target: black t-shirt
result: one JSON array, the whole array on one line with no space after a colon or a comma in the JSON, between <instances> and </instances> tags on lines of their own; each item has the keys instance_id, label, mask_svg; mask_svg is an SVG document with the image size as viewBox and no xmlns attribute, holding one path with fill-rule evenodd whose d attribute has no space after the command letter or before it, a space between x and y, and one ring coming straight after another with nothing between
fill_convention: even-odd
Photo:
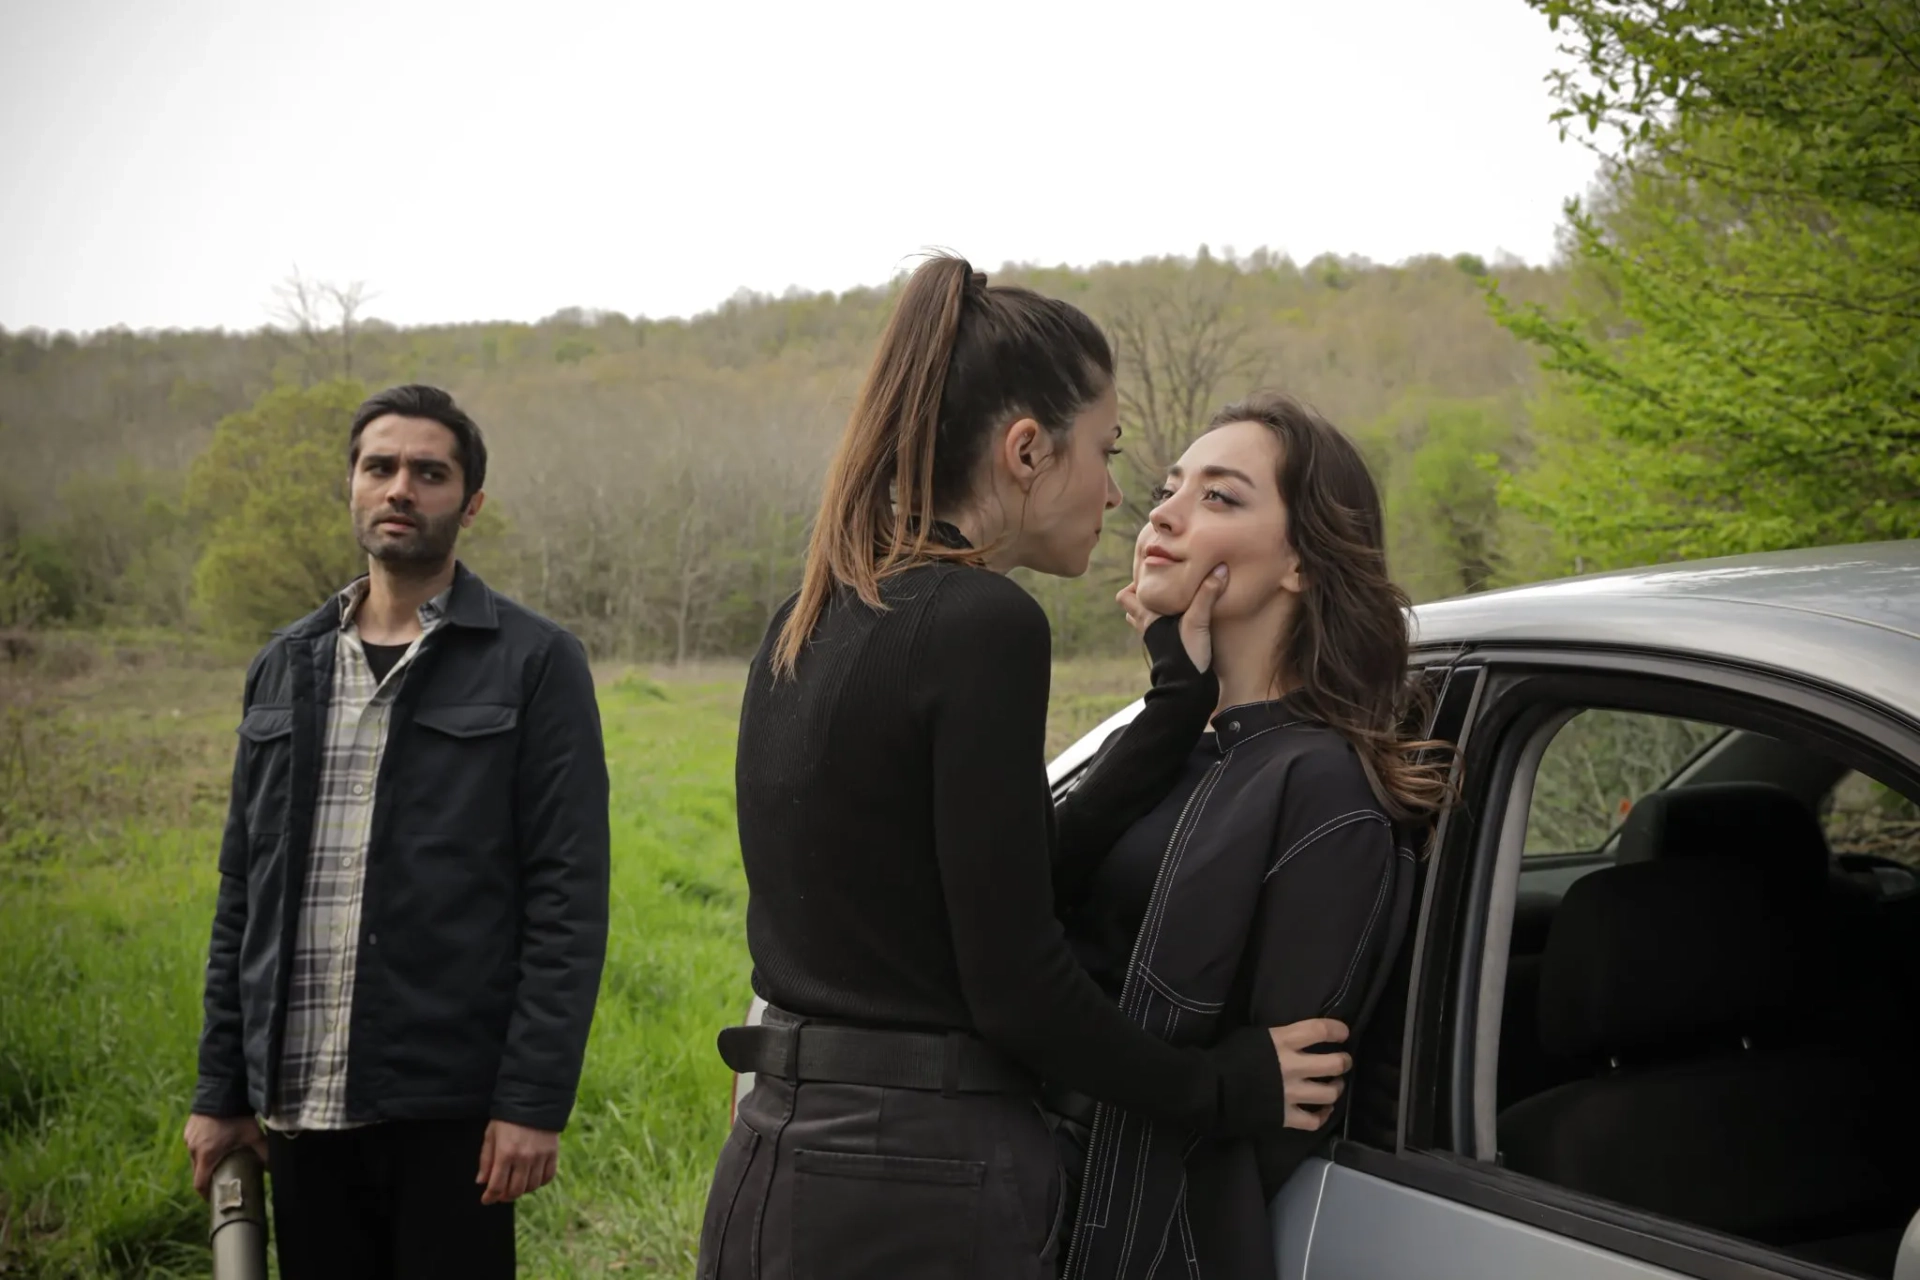
<instances>
[{"instance_id":1,"label":"black t-shirt","mask_svg":"<svg viewBox=\"0 0 1920 1280\"><path fill-rule=\"evenodd\" d=\"M410 647L410 643L390 644L374 644L362 640L361 645L376 683L382 682Z\"/></svg>"},{"instance_id":2,"label":"black t-shirt","mask_svg":"<svg viewBox=\"0 0 1920 1280\"><path fill-rule=\"evenodd\" d=\"M981 568L949 563L916 566L885 581L881 611L842 591L823 614L791 678L773 676L770 656L792 602L779 611L749 672L735 767L739 834L749 887L747 926L756 990L772 1004L819 1021L976 1032L1047 1080L1136 1111L1205 1129L1231 1131L1276 1124L1284 1113L1283 1083L1265 1030L1231 1035L1209 1050L1171 1046L1129 1021L1077 963L1054 910L1053 883L1071 883L1164 794L1212 709L1215 686L1185 661L1172 620L1157 624L1160 645L1150 706L1055 815L1043 767L1051 634L1045 612L1017 583ZM1163 699L1161 672L1182 664L1191 695Z\"/></svg>"}]
</instances>

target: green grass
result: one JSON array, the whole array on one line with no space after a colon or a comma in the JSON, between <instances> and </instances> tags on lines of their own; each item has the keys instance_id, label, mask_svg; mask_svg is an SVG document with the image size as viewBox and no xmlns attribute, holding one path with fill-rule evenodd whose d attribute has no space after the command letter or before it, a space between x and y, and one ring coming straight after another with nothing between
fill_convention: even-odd
<instances>
[{"instance_id":1,"label":"green grass","mask_svg":"<svg viewBox=\"0 0 1920 1280\"><path fill-rule=\"evenodd\" d=\"M179 1135L193 1083L201 978L240 678L227 655L135 645L68 646L43 662L0 666L0 1095L0 1275L205 1277L205 1205L193 1194ZM580 1092L555 1183L521 1203L521 1273L532 1276L689 1276L705 1186L725 1130L730 1076L713 1049L714 1032L741 1014L748 996L744 901L733 814L732 755L740 687L740 668L720 666L679 673L604 672L600 692L612 781L613 899L609 958ZM1145 680L1138 662L1061 665L1048 741L1055 750L1125 703Z\"/></svg>"},{"instance_id":2,"label":"green grass","mask_svg":"<svg viewBox=\"0 0 1920 1280\"><path fill-rule=\"evenodd\" d=\"M223 795L204 775L231 742L237 672L223 671L189 708L176 707L192 674L146 670L67 681L29 718L27 754L46 767L55 752L98 779L88 794L44 766L16 784L0 868L0 1270L32 1275L205 1276L204 1206L192 1193L178 1133L192 1086L204 947L215 886L213 869ZM725 1130L729 1075L713 1051L713 1032L744 1009L748 969L739 929L745 894L734 835L731 756L738 702L738 684L665 684L626 677L602 685L602 705L613 784L613 910L609 961L576 1112L564 1141L561 1178L522 1205L523 1272L530 1275L688 1275L705 1181ZM129 816L112 824L48 810L82 801ZM182 811L174 792L201 796Z\"/></svg>"},{"instance_id":3,"label":"green grass","mask_svg":"<svg viewBox=\"0 0 1920 1280\"><path fill-rule=\"evenodd\" d=\"M742 932L745 895L734 825L732 756L740 692L736 684L662 685L631 678L602 687L612 791L614 886L609 955L577 1108L564 1145L565 1175L526 1203L521 1230L526 1275L595 1275L623 1269L646 1275L688 1275L710 1169L726 1132L730 1074L713 1049L716 1030L745 1012L749 969Z\"/></svg>"}]
</instances>

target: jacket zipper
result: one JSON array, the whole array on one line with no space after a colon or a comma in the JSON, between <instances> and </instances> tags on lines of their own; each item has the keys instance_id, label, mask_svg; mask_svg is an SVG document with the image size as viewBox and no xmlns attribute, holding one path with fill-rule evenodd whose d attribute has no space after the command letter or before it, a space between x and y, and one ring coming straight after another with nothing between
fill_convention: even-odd
<instances>
[{"instance_id":1,"label":"jacket zipper","mask_svg":"<svg viewBox=\"0 0 1920 1280\"><path fill-rule=\"evenodd\" d=\"M1122 1012L1130 1017L1129 1004L1137 989L1143 948L1151 918L1164 898L1171 880L1175 853L1181 843L1189 818L1197 802L1227 763L1226 756L1209 767L1184 804L1164 851L1145 913L1130 956L1119 1003ZM1081 1198L1069 1247L1067 1277L1078 1272L1093 1184L1094 1161L1100 1149L1100 1139L1114 1108L1102 1102L1097 1109L1081 1179Z\"/></svg>"}]
</instances>

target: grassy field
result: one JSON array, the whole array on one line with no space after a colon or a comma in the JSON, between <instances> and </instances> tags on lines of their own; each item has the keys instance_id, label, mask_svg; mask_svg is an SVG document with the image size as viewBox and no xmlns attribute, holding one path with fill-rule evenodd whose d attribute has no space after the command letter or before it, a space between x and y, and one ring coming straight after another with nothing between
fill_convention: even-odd
<instances>
[{"instance_id":1,"label":"grassy field","mask_svg":"<svg viewBox=\"0 0 1920 1280\"><path fill-rule=\"evenodd\" d=\"M179 1132L193 1079L201 975L242 668L230 656L148 637L117 642L91 638L41 640L34 654L0 662L0 1066L0 1276L206 1276L205 1207L192 1193ZM732 789L732 748L742 669L723 665L680 672L603 671L601 697L613 790L613 917L609 961L582 1084L556 1183L522 1203L522 1274L690 1276L701 1197L725 1127L729 1075L713 1051L713 1032L742 1012L748 987ZM1145 676L1138 662L1100 662L1059 667L1049 739L1055 750L1123 704Z\"/></svg>"}]
</instances>

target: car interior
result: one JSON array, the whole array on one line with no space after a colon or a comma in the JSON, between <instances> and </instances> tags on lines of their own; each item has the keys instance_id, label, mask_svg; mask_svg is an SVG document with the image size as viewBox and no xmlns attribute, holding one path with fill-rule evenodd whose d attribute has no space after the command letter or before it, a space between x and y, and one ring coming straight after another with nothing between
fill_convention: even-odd
<instances>
[{"instance_id":1,"label":"car interior","mask_svg":"<svg viewBox=\"0 0 1920 1280\"><path fill-rule=\"evenodd\" d=\"M1920 805L1813 747L1747 731L1595 707L1561 723L1539 759L1518 880L1501 1002L1496 1080L1498 1161L1516 1172L1864 1276L1891 1276L1900 1238L1920 1204L1920 1071Z\"/></svg>"}]
</instances>

